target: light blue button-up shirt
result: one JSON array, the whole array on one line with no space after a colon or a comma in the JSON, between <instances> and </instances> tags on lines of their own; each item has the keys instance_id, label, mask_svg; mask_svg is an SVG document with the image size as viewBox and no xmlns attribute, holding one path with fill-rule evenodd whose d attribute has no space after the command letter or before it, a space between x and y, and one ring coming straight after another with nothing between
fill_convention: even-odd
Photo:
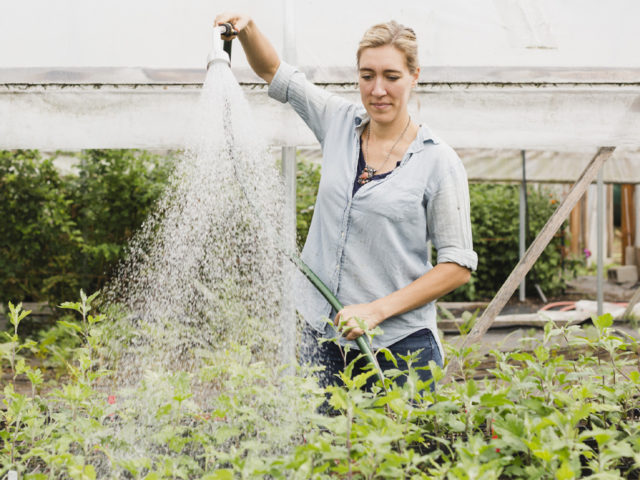
<instances>
[{"instance_id":1,"label":"light blue button-up shirt","mask_svg":"<svg viewBox=\"0 0 640 480\"><path fill-rule=\"evenodd\" d=\"M477 268L477 254L473 251L469 207L468 183L462 163L453 149L440 140L427 127L422 126L400 163L387 177L365 184L352 196L358 161L361 134L369 119L364 106L352 103L309 82L303 73L283 61L269 87L269 96L292 106L313 132L321 145L323 153L320 184L312 221L301 257L344 305L372 302L406 286L433 268L428 259L428 240L432 241L437 251L437 263L453 262L473 270ZM437 332L435 302L385 320L380 326L384 333L374 337L373 349L388 346L421 329L430 328L442 352ZM312 327L328 336L334 336L326 322L332 307L301 274L297 282L297 309Z\"/></svg>"}]
</instances>

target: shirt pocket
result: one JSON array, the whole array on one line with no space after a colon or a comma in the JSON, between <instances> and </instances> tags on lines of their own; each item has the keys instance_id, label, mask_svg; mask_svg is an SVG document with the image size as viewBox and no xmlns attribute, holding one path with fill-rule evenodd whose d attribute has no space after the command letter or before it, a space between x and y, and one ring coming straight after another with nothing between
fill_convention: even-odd
<instances>
[{"instance_id":1,"label":"shirt pocket","mask_svg":"<svg viewBox=\"0 0 640 480\"><path fill-rule=\"evenodd\" d=\"M374 223L377 219L384 219L394 222L403 222L416 223L425 218L425 207L423 203L423 192L413 189L407 189L402 186L394 186L380 185L377 189L373 188L367 198L363 198L362 204L360 208L364 216L372 218Z\"/></svg>"}]
</instances>

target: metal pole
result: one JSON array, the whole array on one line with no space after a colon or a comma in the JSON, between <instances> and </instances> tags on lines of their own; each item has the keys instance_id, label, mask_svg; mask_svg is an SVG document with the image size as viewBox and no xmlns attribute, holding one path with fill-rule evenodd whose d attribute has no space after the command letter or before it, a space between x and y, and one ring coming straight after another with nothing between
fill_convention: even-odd
<instances>
[{"instance_id":1,"label":"metal pole","mask_svg":"<svg viewBox=\"0 0 640 480\"><path fill-rule=\"evenodd\" d=\"M519 260L521 260L524 256L526 248L526 168L525 164L526 160L526 155L524 150L522 150L522 181L520 185L519 214ZM525 284L526 280L524 277L519 287L519 301L524 302L526 298L526 286Z\"/></svg>"},{"instance_id":2,"label":"metal pole","mask_svg":"<svg viewBox=\"0 0 640 480\"><path fill-rule=\"evenodd\" d=\"M603 315L603 280L604 252L604 215L605 217L604 200L603 167L601 167L598 172L597 181L597 312L598 316Z\"/></svg>"},{"instance_id":3,"label":"metal pole","mask_svg":"<svg viewBox=\"0 0 640 480\"><path fill-rule=\"evenodd\" d=\"M284 219L291 243L288 247L289 251L296 252L296 146L282 146L281 171L284 183L285 205ZM283 343L281 352L283 363L294 364L296 360L295 352L297 343L295 306L292 304L290 308L284 308L282 314ZM295 52L295 33L294 4L293 0L284 0L283 5L283 38L284 42L283 49L283 60L292 64L296 63Z\"/></svg>"},{"instance_id":4,"label":"metal pole","mask_svg":"<svg viewBox=\"0 0 640 480\"><path fill-rule=\"evenodd\" d=\"M636 184L635 187L635 196L634 200L635 214L635 235L634 250L635 264L640 270L640 185Z\"/></svg>"},{"instance_id":5,"label":"metal pole","mask_svg":"<svg viewBox=\"0 0 640 480\"><path fill-rule=\"evenodd\" d=\"M284 180L286 220L289 228L295 229L296 209L296 153L297 151L296 146L282 146L282 159L281 172ZM295 241L295 235L293 235L294 243Z\"/></svg>"},{"instance_id":6,"label":"metal pole","mask_svg":"<svg viewBox=\"0 0 640 480\"><path fill-rule=\"evenodd\" d=\"M294 64L297 62L296 53L295 23L294 0L284 0L283 31L283 60L288 63Z\"/></svg>"},{"instance_id":7,"label":"metal pole","mask_svg":"<svg viewBox=\"0 0 640 480\"><path fill-rule=\"evenodd\" d=\"M635 240L634 247L640 248L640 185L636 183L635 188L635 197L634 201L635 209ZM640 258L636 258L636 264L640 263Z\"/></svg>"},{"instance_id":8,"label":"metal pole","mask_svg":"<svg viewBox=\"0 0 640 480\"><path fill-rule=\"evenodd\" d=\"M282 174L284 179L285 189L285 207L290 216L289 224L295 233L296 218L296 146L282 146ZM283 20L283 60L288 63L294 64L296 61L296 50L294 4L294 0L284 0L283 5L284 11ZM293 236L295 243L295 234ZM290 246L295 247L295 244Z\"/></svg>"}]
</instances>

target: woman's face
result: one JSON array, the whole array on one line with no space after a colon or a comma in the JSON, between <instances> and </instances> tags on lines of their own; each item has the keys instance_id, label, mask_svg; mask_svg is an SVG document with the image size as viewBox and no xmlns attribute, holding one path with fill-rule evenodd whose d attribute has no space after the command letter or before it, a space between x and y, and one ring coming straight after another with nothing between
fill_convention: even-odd
<instances>
[{"instance_id":1,"label":"woman's face","mask_svg":"<svg viewBox=\"0 0 640 480\"><path fill-rule=\"evenodd\" d=\"M416 84L419 74L419 70L412 74L408 70L404 54L396 48L390 45L364 49L361 53L359 63L359 85L362 103L372 119L377 122L387 124L392 123L397 119L405 121L408 103L412 87Z\"/></svg>"}]
</instances>

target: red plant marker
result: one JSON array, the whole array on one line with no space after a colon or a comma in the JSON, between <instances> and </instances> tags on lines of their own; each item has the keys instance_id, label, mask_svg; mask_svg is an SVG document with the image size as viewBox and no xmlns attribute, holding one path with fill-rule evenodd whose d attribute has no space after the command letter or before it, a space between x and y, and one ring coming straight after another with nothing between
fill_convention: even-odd
<instances>
[{"instance_id":1,"label":"red plant marker","mask_svg":"<svg viewBox=\"0 0 640 480\"><path fill-rule=\"evenodd\" d=\"M491 432L492 436L491 435L492 440L495 440L499 438L494 429L492 424L491 428ZM500 453L500 448L497 448L495 449L496 453ZM493 418L491 421L493 425Z\"/></svg>"},{"instance_id":2,"label":"red plant marker","mask_svg":"<svg viewBox=\"0 0 640 480\"><path fill-rule=\"evenodd\" d=\"M116 399L115 395L109 395L108 398L108 403L112 405L116 403Z\"/></svg>"}]
</instances>

